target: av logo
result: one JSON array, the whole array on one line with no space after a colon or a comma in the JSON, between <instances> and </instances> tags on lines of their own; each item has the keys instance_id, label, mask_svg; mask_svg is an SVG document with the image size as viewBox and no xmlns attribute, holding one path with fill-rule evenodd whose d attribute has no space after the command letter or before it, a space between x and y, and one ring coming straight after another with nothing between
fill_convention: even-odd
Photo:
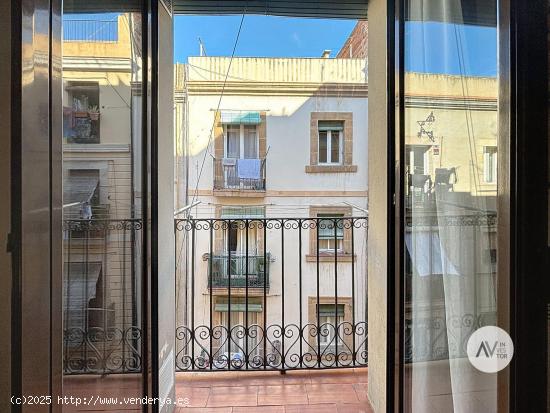
<instances>
[{"instance_id":1,"label":"av logo","mask_svg":"<svg viewBox=\"0 0 550 413\"><path fill-rule=\"evenodd\" d=\"M498 344L498 341L495 341L493 347L491 348L488 342L489 341L482 341L482 342L476 355L476 357L479 357L482 352L485 354L485 357L489 358L493 356L495 352L496 348Z\"/></svg>"},{"instance_id":2,"label":"av logo","mask_svg":"<svg viewBox=\"0 0 550 413\"><path fill-rule=\"evenodd\" d=\"M512 340L506 331L496 326L486 326L475 331L470 337L467 344L467 351L468 357L473 366L482 372L491 373L497 372L505 368L510 362L513 356L514 349Z\"/></svg>"}]
</instances>

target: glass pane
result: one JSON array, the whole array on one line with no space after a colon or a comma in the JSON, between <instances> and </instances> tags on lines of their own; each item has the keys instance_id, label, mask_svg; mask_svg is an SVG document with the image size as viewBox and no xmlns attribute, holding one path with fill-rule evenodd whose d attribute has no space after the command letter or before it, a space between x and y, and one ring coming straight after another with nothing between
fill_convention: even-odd
<instances>
[{"instance_id":1,"label":"glass pane","mask_svg":"<svg viewBox=\"0 0 550 413\"><path fill-rule=\"evenodd\" d=\"M240 126L231 125L227 125L227 152L226 157L231 158L240 158Z\"/></svg>"},{"instance_id":2,"label":"glass pane","mask_svg":"<svg viewBox=\"0 0 550 413\"><path fill-rule=\"evenodd\" d=\"M497 325L496 285L497 281L497 209L496 162L498 130L497 109L498 93L497 28L476 24L469 8L468 23L463 18L462 2L455 0L428 2L421 0L407 0L408 14L405 26L405 130L404 189L405 215L404 238L405 242L404 295L404 405L406 412L497 412L497 375L480 373L470 362L466 352L466 345L471 334L482 326Z\"/></svg>"},{"instance_id":3,"label":"glass pane","mask_svg":"<svg viewBox=\"0 0 550 413\"><path fill-rule=\"evenodd\" d=\"M337 131L332 131L331 134L331 162L334 163L340 163L340 154L341 150L340 147L340 133Z\"/></svg>"},{"instance_id":4,"label":"glass pane","mask_svg":"<svg viewBox=\"0 0 550 413\"><path fill-rule=\"evenodd\" d=\"M84 3L65 0L63 22L63 206L63 253L64 263L63 286L63 396L86 394L100 397L112 395L112 388L123 389L119 396L138 397L142 394L142 325L141 321L142 249L141 176L142 74L143 62L141 53L142 21L140 12L126 11L89 14L80 9ZM128 404L126 408L141 409L141 405ZM64 405L64 411L74 411L74 406ZM111 411L120 411L112 406Z\"/></svg>"},{"instance_id":5,"label":"glass pane","mask_svg":"<svg viewBox=\"0 0 550 413\"><path fill-rule=\"evenodd\" d=\"M258 153L257 149L258 139L256 131L256 125L244 125L244 158L253 159L258 157Z\"/></svg>"},{"instance_id":6,"label":"glass pane","mask_svg":"<svg viewBox=\"0 0 550 413\"><path fill-rule=\"evenodd\" d=\"M328 157L328 147L327 132L325 131L320 131L319 134L319 163L327 163Z\"/></svg>"}]
</instances>

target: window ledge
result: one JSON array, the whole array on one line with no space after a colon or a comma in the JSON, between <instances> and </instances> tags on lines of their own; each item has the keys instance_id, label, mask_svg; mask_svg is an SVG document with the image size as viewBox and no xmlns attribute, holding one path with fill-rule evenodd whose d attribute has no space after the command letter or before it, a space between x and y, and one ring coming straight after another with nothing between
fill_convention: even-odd
<instances>
[{"instance_id":1,"label":"window ledge","mask_svg":"<svg viewBox=\"0 0 550 413\"><path fill-rule=\"evenodd\" d=\"M357 256L349 254L339 253L337 256L337 262L353 262ZM334 262L334 254L328 254L324 253L319 255L319 262ZM317 254L306 254L306 262L317 262Z\"/></svg>"},{"instance_id":2,"label":"window ledge","mask_svg":"<svg viewBox=\"0 0 550 413\"><path fill-rule=\"evenodd\" d=\"M305 173L356 173L358 168L357 165L305 165Z\"/></svg>"},{"instance_id":3,"label":"window ledge","mask_svg":"<svg viewBox=\"0 0 550 413\"><path fill-rule=\"evenodd\" d=\"M218 189L214 188L213 193L215 196L226 197L243 197L248 198L248 197L252 198L257 197L265 197L266 191L264 190L242 189Z\"/></svg>"}]
</instances>

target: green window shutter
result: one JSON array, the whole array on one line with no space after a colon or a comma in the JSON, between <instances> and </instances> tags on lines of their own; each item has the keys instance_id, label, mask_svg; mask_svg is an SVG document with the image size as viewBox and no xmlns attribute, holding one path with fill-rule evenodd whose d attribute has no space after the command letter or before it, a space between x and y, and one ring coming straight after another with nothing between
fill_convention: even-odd
<instances>
[{"instance_id":1,"label":"green window shutter","mask_svg":"<svg viewBox=\"0 0 550 413\"><path fill-rule=\"evenodd\" d=\"M221 111L221 123L226 124L247 124L256 125L261 123L261 119L260 112L252 111Z\"/></svg>"},{"instance_id":2,"label":"green window shutter","mask_svg":"<svg viewBox=\"0 0 550 413\"><path fill-rule=\"evenodd\" d=\"M320 304L319 306L318 304L319 313L320 317L327 317L334 316L335 314L335 305L333 304ZM338 304L338 310L337 314L339 318L344 316L344 308L345 308L344 304Z\"/></svg>"},{"instance_id":3,"label":"green window shutter","mask_svg":"<svg viewBox=\"0 0 550 413\"><path fill-rule=\"evenodd\" d=\"M321 131L343 131L344 129L344 125L343 121L319 121L318 124L318 130Z\"/></svg>"},{"instance_id":4,"label":"green window shutter","mask_svg":"<svg viewBox=\"0 0 550 413\"><path fill-rule=\"evenodd\" d=\"M232 207L222 207L221 216L222 219L256 219L265 217L265 207L261 206L242 206Z\"/></svg>"}]
</instances>

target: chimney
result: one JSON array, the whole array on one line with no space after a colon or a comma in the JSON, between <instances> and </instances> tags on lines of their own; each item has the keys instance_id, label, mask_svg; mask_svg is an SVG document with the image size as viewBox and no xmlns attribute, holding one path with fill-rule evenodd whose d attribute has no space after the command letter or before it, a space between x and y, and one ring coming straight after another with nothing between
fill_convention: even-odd
<instances>
[{"instance_id":1,"label":"chimney","mask_svg":"<svg viewBox=\"0 0 550 413\"><path fill-rule=\"evenodd\" d=\"M321 57L326 59L330 57L331 51L332 50L327 49L326 48L323 52Z\"/></svg>"}]
</instances>

